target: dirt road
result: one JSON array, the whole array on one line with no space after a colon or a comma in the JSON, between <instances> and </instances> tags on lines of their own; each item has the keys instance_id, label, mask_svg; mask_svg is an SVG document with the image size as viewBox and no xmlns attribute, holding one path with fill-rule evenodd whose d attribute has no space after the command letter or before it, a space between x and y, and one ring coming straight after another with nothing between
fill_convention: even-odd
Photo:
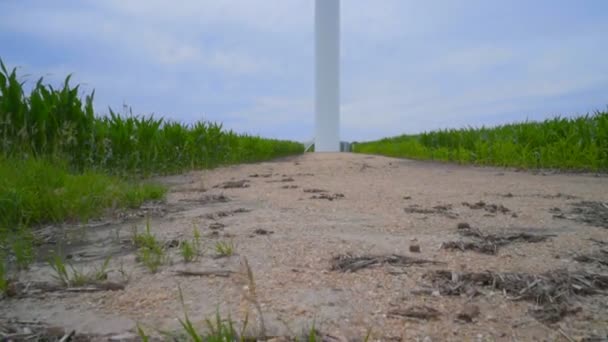
<instances>
[{"instance_id":1,"label":"dirt road","mask_svg":"<svg viewBox=\"0 0 608 342\"><path fill-rule=\"evenodd\" d=\"M608 180L605 176L523 172L493 168L476 168L352 154L308 154L279 161L223 168L160 179L171 186L166 203L151 205L134 214L149 215L151 231L166 242L172 262L153 274L139 264L129 242L134 225L141 231L146 223L144 218L116 218L88 229L66 226L61 236L67 237L66 251L77 268L98 265L111 254L110 281L128 281L124 290L87 293L60 292L32 293L1 301L0 317L43 322L82 332L109 336L129 332L138 321L148 332L177 330L184 311L179 299L179 283L190 319L197 324L214 315L217 310L239 322L248 314L250 335L261 330L260 310L267 336L295 336L314 324L318 330L338 338L362 339L371 328L373 340L434 341L486 341L575 340L608 337ZM196 226L203 236L206 253L195 262L184 264L179 253L179 241L191 239ZM21 281L52 281L52 270L42 261L21 275ZM228 276L177 276L177 270L215 270L232 271ZM217 240L235 244L235 256L218 258L214 248ZM242 260L246 257L255 278L255 299ZM57 234L56 226L48 234Z\"/></svg>"}]
</instances>

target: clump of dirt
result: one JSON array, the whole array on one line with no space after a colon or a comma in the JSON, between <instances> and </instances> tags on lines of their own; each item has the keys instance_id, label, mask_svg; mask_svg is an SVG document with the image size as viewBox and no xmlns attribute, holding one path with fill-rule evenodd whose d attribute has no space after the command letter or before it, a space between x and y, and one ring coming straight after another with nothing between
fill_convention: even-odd
<instances>
[{"instance_id":1,"label":"clump of dirt","mask_svg":"<svg viewBox=\"0 0 608 342\"><path fill-rule=\"evenodd\" d=\"M255 229L253 233L256 235L270 235L275 233L272 231L261 228L257 228L259 229Z\"/></svg>"},{"instance_id":2,"label":"clump of dirt","mask_svg":"<svg viewBox=\"0 0 608 342\"><path fill-rule=\"evenodd\" d=\"M593 201L583 201L571 204L572 208L568 212L564 212L559 208L554 208L549 211L554 214L553 217L560 219L566 219L584 223L590 225L599 227L608 228L608 203Z\"/></svg>"},{"instance_id":3,"label":"clump of dirt","mask_svg":"<svg viewBox=\"0 0 608 342\"><path fill-rule=\"evenodd\" d=\"M471 304L466 304L462 309L457 315L456 318L461 321L464 322L470 323L471 322L479 316L480 312L479 306Z\"/></svg>"},{"instance_id":4,"label":"clump of dirt","mask_svg":"<svg viewBox=\"0 0 608 342\"><path fill-rule=\"evenodd\" d=\"M315 195L310 198L313 199L325 199L331 201L343 198L345 197L344 194L338 193L330 194L324 193L319 194L321 195Z\"/></svg>"},{"instance_id":5,"label":"clump of dirt","mask_svg":"<svg viewBox=\"0 0 608 342\"><path fill-rule=\"evenodd\" d=\"M367 268L380 266L386 264L398 267L405 267L413 265L430 264L441 264L440 262L429 260L394 254L388 255L368 255L356 256L349 254L341 255L332 258L330 270L334 271L347 272L355 272Z\"/></svg>"},{"instance_id":6,"label":"clump of dirt","mask_svg":"<svg viewBox=\"0 0 608 342\"><path fill-rule=\"evenodd\" d=\"M579 255L575 257L574 258L575 261L583 263L595 263L604 266L608 266L608 250L600 249L602 250L595 251L591 253Z\"/></svg>"},{"instance_id":7,"label":"clump of dirt","mask_svg":"<svg viewBox=\"0 0 608 342\"><path fill-rule=\"evenodd\" d=\"M478 210L482 209L489 213L494 214L499 213L506 214L510 212L510 209L509 209L505 207L501 204L497 205L498 204L488 204L482 201L477 202L472 204L468 202L462 202L462 205L469 208L473 210Z\"/></svg>"},{"instance_id":8,"label":"clump of dirt","mask_svg":"<svg viewBox=\"0 0 608 342\"><path fill-rule=\"evenodd\" d=\"M424 214L436 214L445 216L451 219L455 219L458 218L458 214L451 211L453 206L449 204L445 205L438 205L431 208L422 208L418 205L414 204L408 207L404 208L405 213Z\"/></svg>"},{"instance_id":9,"label":"clump of dirt","mask_svg":"<svg viewBox=\"0 0 608 342\"><path fill-rule=\"evenodd\" d=\"M227 181L220 184L214 186L213 188L229 189L240 188L248 188L250 185L250 181L245 179L241 180L235 181Z\"/></svg>"},{"instance_id":10,"label":"clump of dirt","mask_svg":"<svg viewBox=\"0 0 608 342\"><path fill-rule=\"evenodd\" d=\"M465 222L460 222L459 224L458 222L457 229L470 229L471 227L469 223Z\"/></svg>"},{"instance_id":11,"label":"clump of dirt","mask_svg":"<svg viewBox=\"0 0 608 342\"><path fill-rule=\"evenodd\" d=\"M551 237L555 237L555 235L547 235L533 234L525 232L500 234L483 234L479 229L472 229L467 225L459 225L459 230L458 231L462 236L471 238L471 241L454 241L444 242L441 247L442 249L459 250L463 251L468 250L472 250L483 254L496 255L500 247L513 243L518 242L536 243L544 241Z\"/></svg>"},{"instance_id":12,"label":"clump of dirt","mask_svg":"<svg viewBox=\"0 0 608 342\"><path fill-rule=\"evenodd\" d=\"M571 272L561 269L547 272L539 275L524 273L497 273L489 271L481 273L459 273L445 270L431 271L423 277L432 282L432 288L441 295L456 296L465 295L474 296L480 293L479 288L489 288L501 291L512 300L523 300L533 302L543 306L548 310L553 310L552 306L556 304L569 305L573 296L587 296L599 294L606 294L605 290L608 290L608 275L595 274L584 271ZM549 315L543 316L537 314L538 319L557 320L564 316ZM568 314L574 311L569 309L560 309L557 313Z\"/></svg>"},{"instance_id":13,"label":"clump of dirt","mask_svg":"<svg viewBox=\"0 0 608 342\"><path fill-rule=\"evenodd\" d=\"M401 317L414 318L424 320L436 320L441 316L441 312L431 307L427 306L412 306L407 308L401 309L394 309L388 312L388 316L396 316Z\"/></svg>"},{"instance_id":14,"label":"clump of dirt","mask_svg":"<svg viewBox=\"0 0 608 342\"><path fill-rule=\"evenodd\" d=\"M216 220L220 218L231 216L235 214L242 213L246 213L252 211L249 209L243 208L239 208L234 210L228 211L220 211L213 213L211 213L204 215L205 218L211 220Z\"/></svg>"}]
</instances>

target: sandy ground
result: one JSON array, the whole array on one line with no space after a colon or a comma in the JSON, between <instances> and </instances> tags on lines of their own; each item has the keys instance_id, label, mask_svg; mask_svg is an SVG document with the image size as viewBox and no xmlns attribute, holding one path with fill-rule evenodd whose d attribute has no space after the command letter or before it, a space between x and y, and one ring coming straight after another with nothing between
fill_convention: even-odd
<instances>
[{"instance_id":1,"label":"sandy ground","mask_svg":"<svg viewBox=\"0 0 608 342\"><path fill-rule=\"evenodd\" d=\"M171 187L166 203L149 206L151 231L165 241L190 239L196 226L204 236L205 254L194 263L183 264L177 247L168 249L172 262L153 274L136 262L135 252L126 245L134 227L142 231L146 220L137 218L84 229L65 226L63 235L69 239L67 247L76 268L101 264L105 256L112 255L110 280L122 281L127 273L129 280L124 290L89 293L54 292L0 300L0 318L43 322L82 332L107 336L130 332L138 321L148 332L178 330L185 311L179 300L179 283L190 319L199 325L217 311L240 322L248 312L251 334L259 330L259 318L247 290L251 285L244 275L243 257L247 259L254 275L256 294L268 336L294 336L314 324L318 330L342 338L361 340L371 328L373 340L420 341L564 341L608 337L608 296L575 297L572 304L579 309L556 323L541 323L528 313L536 303L512 300L503 293L486 288L479 296L445 296L440 293L422 294L415 291L430 284L425 274L436 269L456 272L522 272L536 274L562 269L608 274L607 266L573 261L574 256L601 248L591 240L608 241L608 227L600 221L586 223L569 219L572 205L583 201L608 202L608 180L605 176L523 172L493 168L467 167L353 154L310 154L272 162L235 166L160 179ZM515 243L502 247L496 255L440 249L443 242L462 240L456 224L465 222L485 233L522 231L556 235L541 243ZM356 255L382 255L397 254L436 261L442 264L402 267L383 265L352 272L331 270L332 257L349 253ZM438 310L437 319L418 319L389 314L413 306L426 306ZM50 268L42 261L20 275L21 282L52 280ZM235 272L228 277L178 277L175 270L229 270ZM236 245L234 257L215 258L215 241L231 241ZM467 323L456 318L466 305L477 305L480 313ZM504 212L470 208L462 202L502 205L509 210ZM246 188L222 189L213 187L229 180L248 180ZM227 195L229 202L214 202L211 195ZM311 198L321 195L343 194L334 200ZM215 233L208 226L218 222L226 225ZM420 253L409 252L412 245L420 245ZM328 192L310 193L303 190L318 189ZM228 214L218 218L219 211Z\"/></svg>"}]
</instances>

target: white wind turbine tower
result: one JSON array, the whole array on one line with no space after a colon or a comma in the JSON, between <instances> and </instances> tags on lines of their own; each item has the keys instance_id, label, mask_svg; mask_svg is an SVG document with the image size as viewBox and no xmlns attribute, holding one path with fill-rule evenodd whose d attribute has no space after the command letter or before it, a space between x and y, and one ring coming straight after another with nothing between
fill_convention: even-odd
<instances>
[{"instance_id":1,"label":"white wind turbine tower","mask_svg":"<svg viewBox=\"0 0 608 342\"><path fill-rule=\"evenodd\" d=\"M340 125L340 110L339 106L340 98L340 67L339 63L340 53L340 0L316 0L315 11L316 70L315 103L316 118L315 123L315 152L340 152L340 139L339 135Z\"/></svg>"}]
</instances>

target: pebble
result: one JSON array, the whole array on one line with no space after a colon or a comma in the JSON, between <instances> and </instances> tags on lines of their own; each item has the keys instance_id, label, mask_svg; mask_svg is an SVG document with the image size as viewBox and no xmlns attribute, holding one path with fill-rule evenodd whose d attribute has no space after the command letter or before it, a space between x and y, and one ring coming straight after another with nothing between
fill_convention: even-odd
<instances>
[{"instance_id":1,"label":"pebble","mask_svg":"<svg viewBox=\"0 0 608 342\"><path fill-rule=\"evenodd\" d=\"M421 250L419 245L410 245L409 248L410 252L415 253L420 253Z\"/></svg>"}]
</instances>

